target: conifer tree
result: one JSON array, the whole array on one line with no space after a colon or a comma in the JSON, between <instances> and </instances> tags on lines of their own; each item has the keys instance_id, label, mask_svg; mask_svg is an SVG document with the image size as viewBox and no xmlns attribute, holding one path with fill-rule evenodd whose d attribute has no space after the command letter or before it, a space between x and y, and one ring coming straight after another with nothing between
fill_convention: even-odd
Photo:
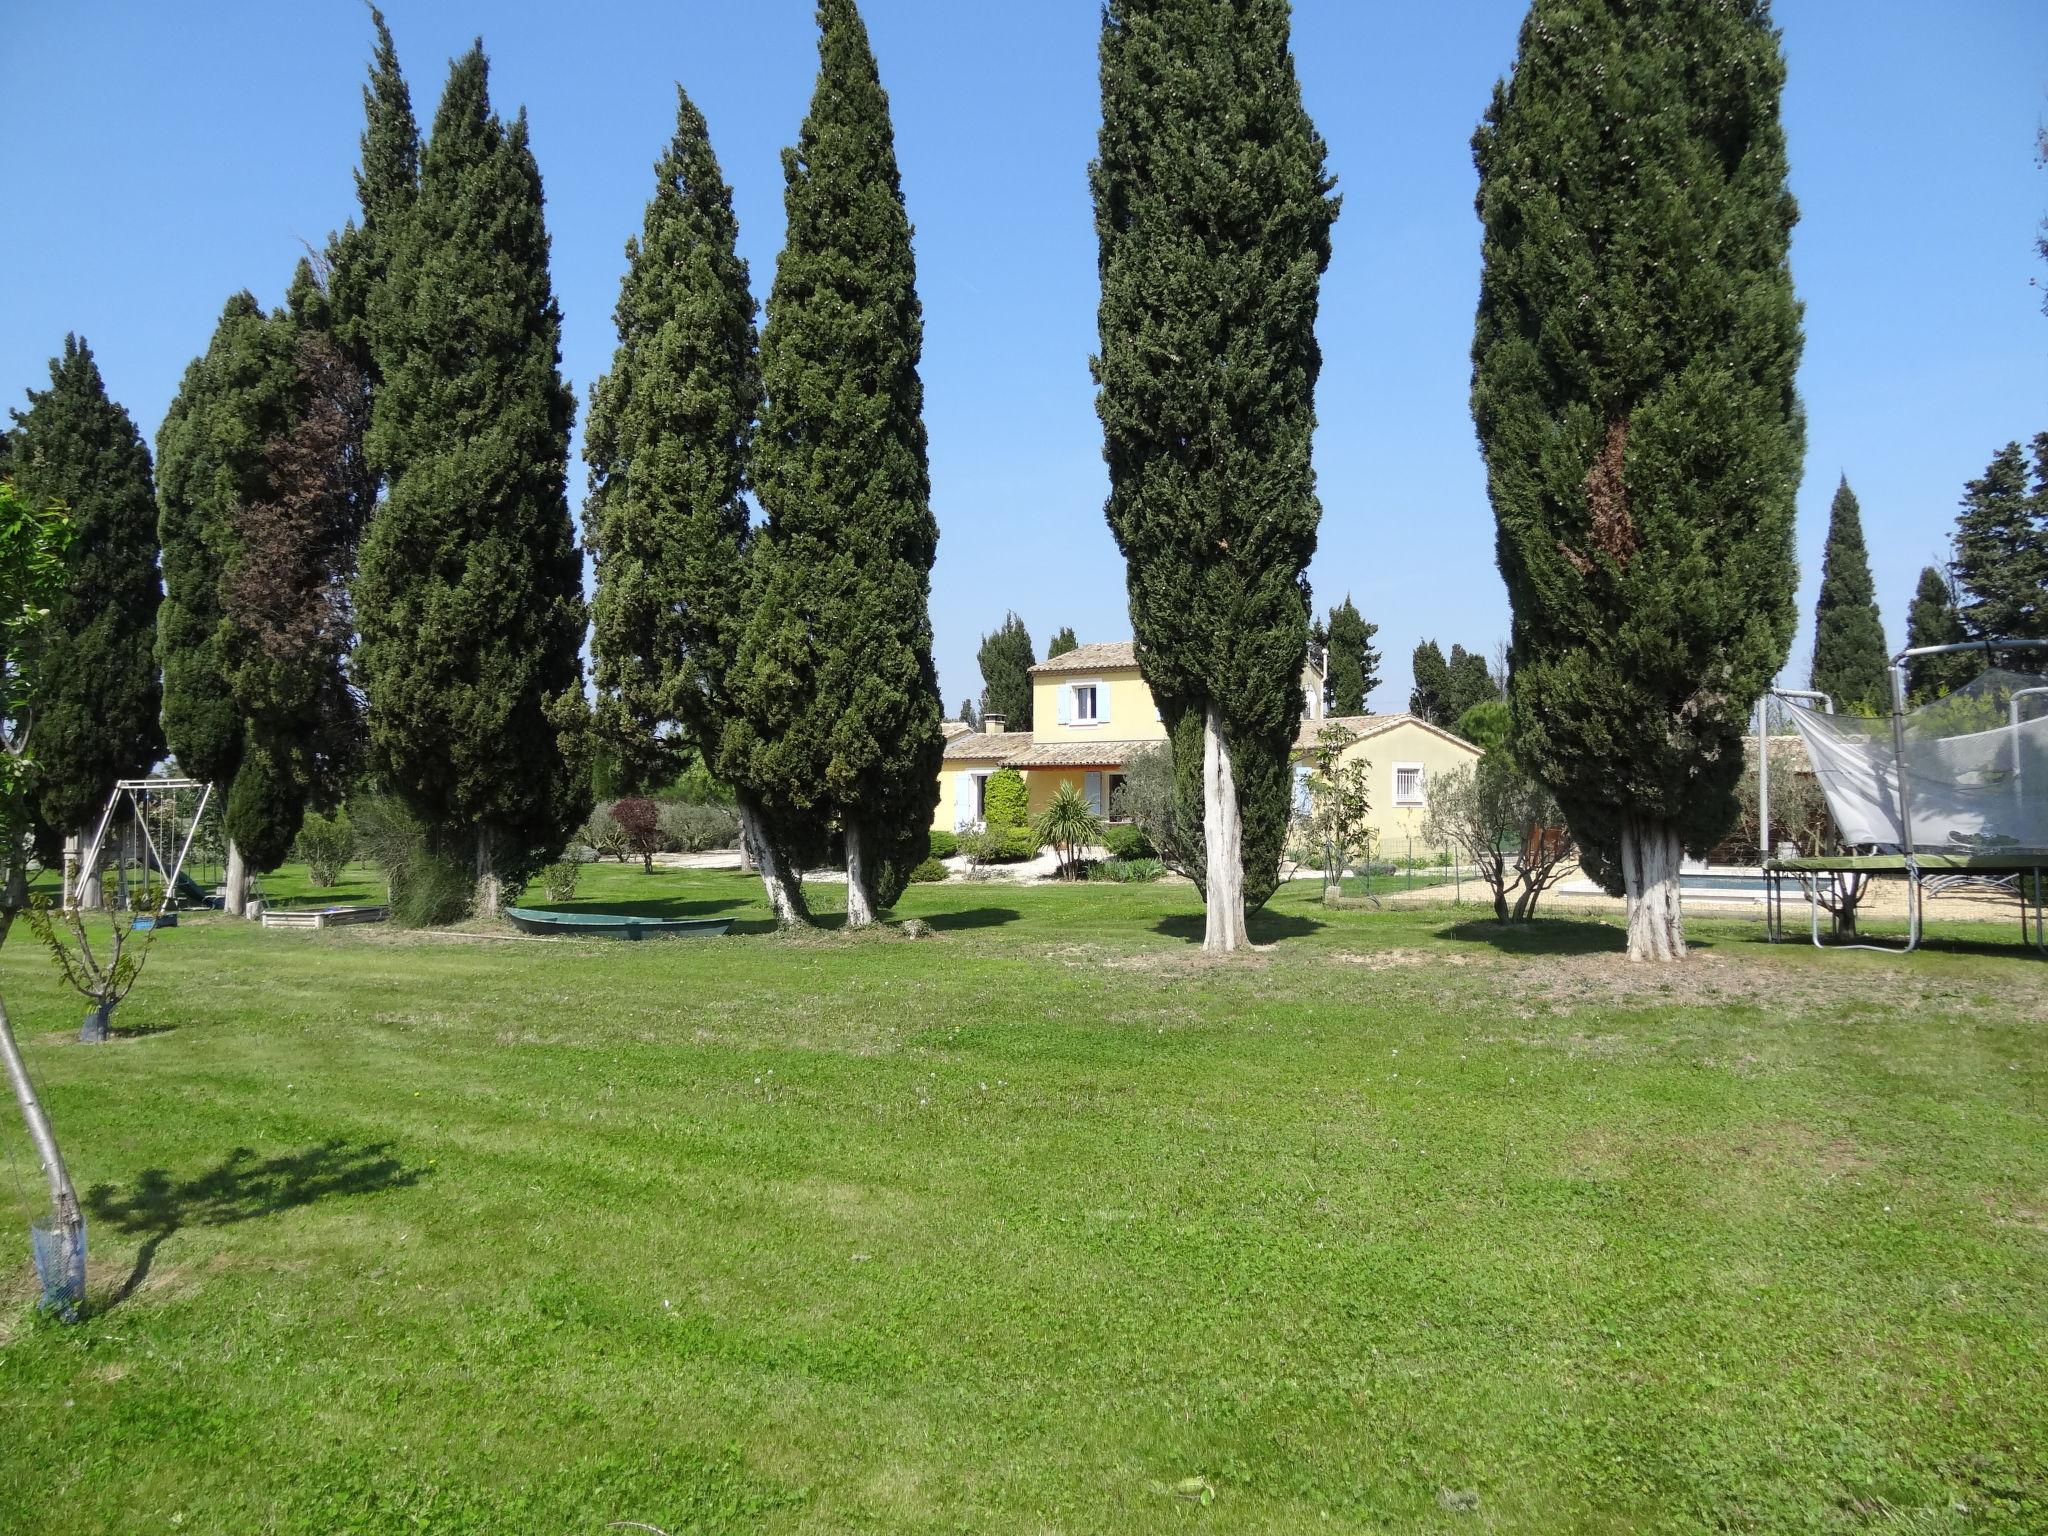
<instances>
[{"instance_id":1,"label":"conifer tree","mask_svg":"<svg viewBox=\"0 0 2048 1536\"><path fill-rule=\"evenodd\" d=\"M274 826L276 763L267 761L259 771L271 783L235 792L249 752L247 719L233 684L241 647L227 612L227 581L238 550L237 520L242 508L269 498L266 445L285 434L294 418L295 364L291 326L266 314L246 290L228 299L205 353L190 364L158 434L158 534L163 552L164 599L159 617L155 651L163 674L163 730L182 771L212 784L224 807L224 827L229 843L225 902L230 913L241 913L250 869L276 866L295 831Z\"/></svg>"},{"instance_id":2,"label":"conifer tree","mask_svg":"<svg viewBox=\"0 0 2048 1536\"><path fill-rule=\"evenodd\" d=\"M744 718L729 737L726 776L757 787L771 816L835 813L847 843L848 925L863 926L894 901L928 849L943 739L928 608L929 574L936 549L919 372L923 320L887 102L862 22L851 0L820 0L819 78L795 148L784 151L787 234L768 302L761 354L765 397L754 452L753 485L767 517L752 543L751 614L737 670Z\"/></svg>"},{"instance_id":3,"label":"conifer tree","mask_svg":"<svg viewBox=\"0 0 2048 1536\"><path fill-rule=\"evenodd\" d=\"M574 401L559 375L560 314L550 287L541 184L523 113L507 125L490 109L486 58L479 45L454 62L421 163L420 191L387 256L388 270L372 293L371 332L380 361L367 451L388 479L389 493L372 514L362 541L353 601L360 631L355 667L365 696L369 767L433 831L443 852L473 862L480 908L495 908L502 878L516 879L558 850L589 807L579 652L585 622L580 565L566 499L566 452Z\"/></svg>"},{"instance_id":4,"label":"conifer tree","mask_svg":"<svg viewBox=\"0 0 2048 1536\"><path fill-rule=\"evenodd\" d=\"M1012 610L997 629L983 637L977 657L984 684L981 700L982 711L1004 715L1009 730L1026 731L1032 730L1032 691L1029 670L1036 662L1032 640L1021 618Z\"/></svg>"},{"instance_id":5,"label":"conifer tree","mask_svg":"<svg viewBox=\"0 0 2048 1536\"><path fill-rule=\"evenodd\" d=\"M1512 604L1512 749L1516 761L1554 792L1578 838L1588 871L1628 899L1630 957L1676 959L1685 953L1677 880L1682 847L1704 852L1732 825L1747 714L1784 661L1795 626L1793 519L1804 437L1794 381L1802 338L1787 256L1795 218L1778 105L1785 71L1765 0L1534 0L1521 31L1518 58L1475 137L1484 266L1474 346L1473 408L1498 527L1498 556Z\"/></svg>"},{"instance_id":6,"label":"conifer tree","mask_svg":"<svg viewBox=\"0 0 2048 1536\"><path fill-rule=\"evenodd\" d=\"M958 719L972 731L980 731L982 723L981 715L973 698L969 697L963 698Z\"/></svg>"},{"instance_id":7,"label":"conifer tree","mask_svg":"<svg viewBox=\"0 0 2048 1536\"><path fill-rule=\"evenodd\" d=\"M1940 566L1924 567L1908 612L1906 643L1908 648L1955 645L1967 639L1959 618L1949 580ZM1981 659L1968 653L1955 653L1907 659L1907 683L1910 701L1916 704L1939 698L1968 683L1981 668Z\"/></svg>"},{"instance_id":8,"label":"conifer tree","mask_svg":"<svg viewBox=\"0 0 2048 1536\"><path fill-rule=\"evenodd\" d=\"M2034 439L2034 477L2030 487L2028 458L2019 441L2008 443L1991 462L1983 476L1967 482L1956 527L1951 573L1958 589L1960 621L1970 638L2048 638L2048 432Z\"/></svg>"},{"instance_id":9,"label":"conifer tree","mask_svg":"<svg viewBox=\"0 0 2048 1536\"><path fill-rule=\"evenodd\" d=\"M378 379L380 354L370 334L374 296L387 271L406 218L418 193L420 148L418 128L392 37L381 11L373 6L370 10L377 41L368 81L363 90L366 125L361 141L361 162L355 174L361 222L351 222L331 243L333 333L374 387Z\"/></svg>"},{"instance_id":10,"label":"conifer tree","mask_svg":"<svg viewBox=\"0 0 2048 1536\"><path fill-rule=\"evenodd\" d=\"M655 168L656 185L639 236L627 242L627 269L614 315L619 338L611 371L593 387L584 452L591 469L585 526L597 573L592 642L600 733L636 782L672 778L688 759L719 763L733 711L730 677L744 619L742 569L750 522L743 496L748 453L761 391L753 299L746 264L736 253L737 224L703 116L680 87L675 135ZM780 922L806 921L798 849L745 781L734 785L744 835Z\"/></svg>"},{"instance_id":11,"label":"conifer tree","mask_svg":"<svg viewBox=\"0 0 2048 1536\"><path fill-rule=\"evenodd\" d=\"M1889 659L1861 526L1859 505L1844 475L1833 498L1815 618L1815 639L1810 688L1830 694L1838 709L1856 712L1878 712L1890 709Z\"/></svg>"},{"instance_id":12,"label":"conifer tree","mask_svg":"<svg viewBox=\"0 0 2048 1536\"><path fill-rule=\"evenodd\" d=\"M1448 711L1447 703L1451 692L1450 670L1437 641L1430 639L1417 643L1411 658L1412 685L1407 711L1418 719L1434 724L1447 725L1457 717Z\"/></svg>"},{"instance_id":13,"label":"conifer tree","mask_svg":"<svg viewBox=\"0 0 2048 1536\"><path fill-rule=\"evenodd\" d=\"M1440 705L1441 717L1434 723L1453 728L1467 711L1478 705L1499 699L1500 691L1484 655L1454 644L1445 669L1445 681Z\"/></svg>"},{"instance_id":14,"label":"conifer tree","mask_svg":"<svg viewBox=\"0 0 2048 1536\"><path fill-rule=\"evenodd\" d=\"M52 360L50 388L28 392L28 410L14 410L8 471L21 501L32 507L63 506L73 530L64 558L66 579L43 624L32 745L38 767L32 797L37 842L45 858L54 857L65 838L93 828L118 778L145 773L161 755L160 692L153 648L161 587L156 564L155 509L151 457L126 410L109 398L93 354L83 338L67 336L61 356Z\"/></svg>"},{"instance_id":15,"label":"conifer tree","mask_svg":"<svg viewBox=\"0 0 2048 1536\"><path fill-rule=\"evenodd\" d=\"M1050 660L1065 653L1078 649L1079 643L1072 626L1066 626L1055 633L1048 645L1046 659Z\"/></svg>"},{"instance_id":16,"label":"conifer tree","mask_svg":"<svg viewBox=\"0 0 2048 1536\"><path fill-rule=\"evenodd\" d=\"M228 818L256 870L272 869L286 857L307 807L326 808L338 801L359 758L361 714L345 673L354 627L347 596L362 528L375 501L376 485L364 449L371 403L369 381L353 356L328 329L333 309L310 261L300 261L285 310L272 316L289 364L289 411L282 428L262 444L261 489L237 502L230 515L231 544L222 587L231 695L246 724L251 762L260 776L229 801Z\"/></svg>"},{"instance_id":17,"label":"conifer tree","mask_svg":"<svg viewBox=\"0 0 2048 1536\"><path fill-rule=\"evenodd\" d=\"M1138 659L1169 733L1183 823L1203 827L1205 949L1224 953L1245 943L1245 916L1274 890L1292 792L1291 755L1303 704L1300 683L1309 637L1308 567L1319 517L1310 452L1320 355L1313 329L1336 209L1322 141L1304 109L1291 57L1287 0L1108 0L1099 47L1103 121L1092 176L1099 246L1101 351L1094 364L1111 489L1106 514L1124 556Z\"/></svg>"},{"instance_id":18,"label":"conifer tree","mask_svg":"<svg viewBox=\"0 0 2048 1536\"><path fill-rule=\"evenodd\" d=\"M1348 594L1342 602L1330 610L1327 625L1321 639L1326 649L1324 700L1326 712L1339 716L1355 716L1366 712L1370 694L1379 682L1380 653L1372 643L1379 626L1365 621Z\"/></svg>"}]
</instances>

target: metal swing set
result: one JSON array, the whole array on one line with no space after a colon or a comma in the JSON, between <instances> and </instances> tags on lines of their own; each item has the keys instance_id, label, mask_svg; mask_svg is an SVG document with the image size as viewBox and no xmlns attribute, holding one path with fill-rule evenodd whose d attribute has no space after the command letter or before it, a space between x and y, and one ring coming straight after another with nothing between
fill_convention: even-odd
<instances>
[{"instance_id":1,"label":"metal swing set","mask_svg":"<svg viewBox=\"0 0 2048 1536\"><path fill-rule=\"evenodd\" d=\"M1822 947L1821 912L1833 912L1837 937L1862 881L1876 875L1905 875L1909 930L1904 944L1844 943L1828 946L1910 953L1923 943L1925 897L1961 887L1981 888L2018 898L2023 939L2048 952L2048 713L2029 714L2048 701L2048 677L1990 667L1970 685L1908 710L1905 663L1914 658L1959 653L2048 650L2048 640L2001 639L1903 649L1890 663L1891 711L1885 720L1837 716L1827 695L1805 690L1776 690L1759 705L1759 824L1763 843L1770 844L1768 705L1778 699L1803 743L1845 852L1793 858L1765 849L1766 915L1771 939L1783 938L1786 886L1793 885L1806 897L1811 942Z\"/></svg>"},{"instance_id":2,"label":"metal swing set","mask_svg":"<svg viewBox=\"0 0 2048 1536\"><path fill-rule=\"evenodd\" d=\"M151 777L118 780L74 874L67 868L62 903L65 910L77 910L82 895L101 879L103 862L112 857L116 882L114 903L137 913L136 926L172 926L179 900L202 905L207 896L184 870L211 798L212 785L189 778ZM182 804L193 803L188 817Z\"/></svg>"}]
</instances>

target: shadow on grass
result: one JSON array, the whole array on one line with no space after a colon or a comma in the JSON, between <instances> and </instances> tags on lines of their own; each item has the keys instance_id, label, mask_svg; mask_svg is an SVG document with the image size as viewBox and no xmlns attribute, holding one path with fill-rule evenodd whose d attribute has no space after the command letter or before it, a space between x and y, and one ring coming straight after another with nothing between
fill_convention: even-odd
<instances>
[{"instance_id":1,"label":"shadow on grass","mask_svg":"<svg viewBox=\"0 0 2048 1536\"><path fill-rule=\"evenodd\" d=\"M893 926L907 916L917 917L935 931L961 931L997 927L1020 919L1022 914L1014 909L999 907L976 908L930 914L891 912L888 926ZM776 933L778 927L772 918L736 919L730 931L734 935L759 935ZM818 932L840 932L846 927L844 912L813 912L810 926Z\"/></svg>"},{"instance_id":2,"label":"shadow on grass","mask_svg":"<svg viewBox=\"0 0 2048 1536\"><path fill-rule=\"evenodd\" d=\"M94 1310L105 1311L125 1301L147 1277L160 1244L183 1228L226 1226L308 1205L329 1197L367 1194L412 1186L426 1176L427 1169L403 1166L384 1142L358 1146L336 1139L261 1161L248 1148L236 1148L215 1168L180 1182L160 1167L144 1170L127 1192L106 1183L92 1187L84 1202L91 1216L120 1232L144 1238L129 1276Z\"/></svg>"},{"instance_id":3,"label":"shadow on grass","mask_svg":"<svg viewBox=\"0 0 2048 1536\"><path fill-rule=\"evenodd\" d=\"M969 930L997 927L1020 919L1021 913L1014 909L990 906L930 914L921 918L935 931Z\"/></svg>"},{"instance_id":4,"label":"shadow on grass","mask_svg":"<svg viewBox=\"0 0 2048 1536\"><path fill-rule=\"evenodd\" d=\"M1483 943L1510 955L1622 954L1626 949L1626 931L1596 922L1562 918L1534 918L1518 923L1503 924L1490 919L1469 920L1453 923L1437 930L1436 937L1457 942Z\"/></svg>"},{"instance_id":5,"label":"shadow on grass","mask_svg":"<svg viewBox=\"0 0 2048 1536\"><path fill-rule=\"evenodd\" d=\"M1320 920L1302 915L1263 909L1247 917L1247 937L1252 944L1270 944L1284 939L1308 937L1328 926ZM1204 939L1206 919L1201 913L1181 913L1164 917L1153 925L1154 931L1164 936L1199 945Z\"/></svg>"}]
</instances>

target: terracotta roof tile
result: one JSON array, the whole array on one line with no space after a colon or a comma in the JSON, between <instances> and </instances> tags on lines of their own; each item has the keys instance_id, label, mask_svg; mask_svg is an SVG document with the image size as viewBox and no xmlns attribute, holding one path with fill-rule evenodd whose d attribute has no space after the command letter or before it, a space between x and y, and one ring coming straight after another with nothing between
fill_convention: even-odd
<instances>
[{"instance_id":1,"label":"terracotta roof tile","mask_svg":"<svg viewBox=\"0 0 2048 1536\"><path fill-rule=\"evenodd\" d=\"M1073 650L1039 663L1030 669L1031 674L1082 672L1133 668L1137 666L1134 641L1125 641L1086 643Z\"/></svg>"},{"instance_id":2,"label":"terracotta roof tile","mask_svg":"<svg viewBox=\"0 0 2048 1536\"><path fill-rule=\"evenodd\" d=\"M943 754L944 761L1007 761L1031 748L1033 740L1031 732L1006 732L998 734L976 732L954 736L946 741Z\"/></svg>"}]
</instances>

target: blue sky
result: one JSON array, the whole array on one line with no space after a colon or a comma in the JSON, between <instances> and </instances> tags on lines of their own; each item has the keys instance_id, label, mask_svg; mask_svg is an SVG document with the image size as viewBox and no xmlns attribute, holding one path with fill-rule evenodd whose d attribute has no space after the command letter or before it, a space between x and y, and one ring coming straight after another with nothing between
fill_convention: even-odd
<instances>
[{"instance_id":1,"label":"blue sky","mask_svg":"<svg viewBox=\"0 0 2048 1536\"><path fill-rule=\"evenodd\" d=\"M1785 111L1801 222L1793 256L1806 316L1807 475L1801 498L1802 613L1811 610L1829 495L1845 470L1861 497L1887 629L1897 644L1918 568L1940 557L1961 485L2006 441L2048 428L2048 327L2033 240L2048 199L2032 146L2048 107L2048 7L2037 0L1796 0L1779 8L1790 72ZM1106 487L1087 365L1094 338L1094 245L1085 174L1097 120L1094 0L863 0L894 115L926 314L925 376L940 545L931 601L947 708L980 687L974 648L1009 606L1021 611L1039 645L1062 623L1095 640L1128 634L1121 565L1100 511ZM234 289L278 301L300 247L349 216L370 24L355 2L49 5L9 0L0 60L0 175L8 212L0 242L0 400L18 405L70 329L89 337L113 390L152 439L181 373ZM1387 662L1376 708L1405 707L1409 650L1424 635L1489 651L1507 624L1465 394L1479 252L1468 138L1512 51L1523 6L1513 0L1296 0L1296 44L1305 93L1346 200L1323 293L1317 460L1325 512L1313 578L1320 608L1350 592L1380 629ZM682 0L621 4L392 2L387 10L424 124L451 58L482 31L502 112L526 105L546 186L567 373L581 401L608 361L624 239L637 229L680 79L705 111L735 197L758 296L767 292L782 231L780 148L794 138L816 67L809 0ZM1810 638L1803 624L1786 675L1803 684Z\"/></svg>"}]
</instances>

